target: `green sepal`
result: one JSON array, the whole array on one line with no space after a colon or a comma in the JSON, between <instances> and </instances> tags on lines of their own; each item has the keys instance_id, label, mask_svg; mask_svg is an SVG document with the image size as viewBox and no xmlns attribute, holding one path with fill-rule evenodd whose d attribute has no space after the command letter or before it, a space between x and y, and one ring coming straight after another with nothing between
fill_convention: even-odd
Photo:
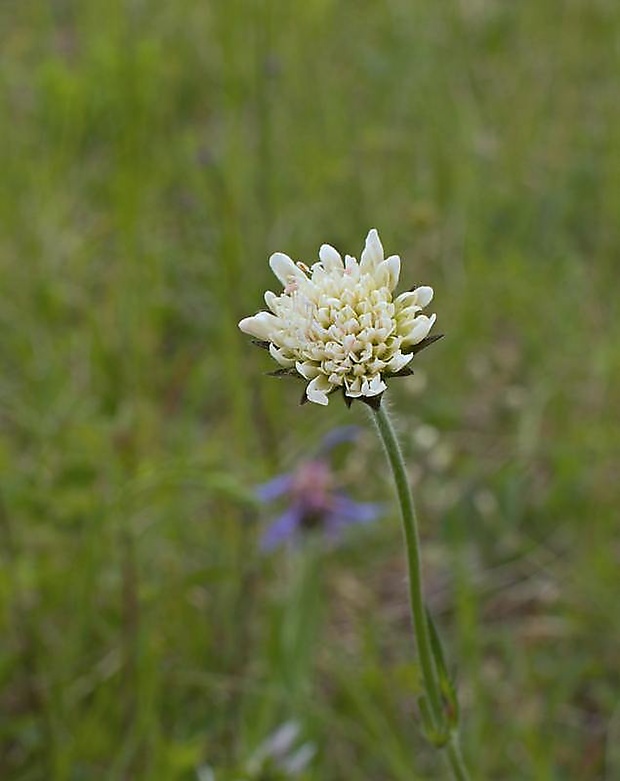
<instances>
[{"instance_id":1,"label":"green sepal","mask_svg":"<svg viewBox=\"0 0 620 781\"><path fill-rule=\"evenodd\" d=\"M272 344L268 341L262 340L256 338L252 338L251 343L261 348L262 349L269 350L270 344Z\"/></svg>"},{"instance_id":2,"label":"green sepal","mask_svg":"<svg viewBox=\"0 0 620 781\"><path fill-rule=\"evenodd\" d=\"M267 372L266 375L272 377L280 378L287 377L303 380L304 378L298 373L296 369L292 368L281 367L281 368L271 371Z\"/></svg>"},{"instance_id":3,"label":"green sepal","mask_svg":"<svg viewBox=\"0 0 620 781\"><path fill-rule=\"evenodd\" d=\"M387 378L385 379L411 376L415 373L409 366L405 366L404 368L397 372L382 372L382 377Z\"/></svg>"},{"instance_id":4,"label":"green sepal","mask_svg":"<svg viewBox=\"0 0 620 781\"><path fill-rule=\"evenodd\" d=\"M427 336L418 343L402 349L402 353L407 355L411 354L415 355L420 352L427 347L444 337L444 334L437 334L435 335Z\"/></svg>"}]
</instances>

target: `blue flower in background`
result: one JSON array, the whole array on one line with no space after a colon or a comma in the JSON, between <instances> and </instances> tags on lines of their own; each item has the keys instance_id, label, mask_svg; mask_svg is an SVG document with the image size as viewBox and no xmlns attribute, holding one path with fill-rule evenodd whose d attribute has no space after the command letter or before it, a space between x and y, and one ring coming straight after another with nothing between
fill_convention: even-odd
<instances>
[{"instance_id":1,"label":"blue flower in background","mask_svg":"<svg viewBox=\"0 0 620 781\"><path fill-rule=\"evenodd\" d=\"M293 471L281 475L256 488L256 495L261 502L267 503L285 496L289 504L282 514L272 522L261 538L261 549L269 551L285 543L297 541L306 532L314 530L322 532L329 540L337 539L346 527L359 523L367 523L376 519L381 514L381 506L373 503L362 503L352 500L339 486L337 477L329 461L328 455L336 445L356 439L359 430L356 426L348 426L333 430L323 440L315 457L301 462Z\"/></svg>"}]
</instances>

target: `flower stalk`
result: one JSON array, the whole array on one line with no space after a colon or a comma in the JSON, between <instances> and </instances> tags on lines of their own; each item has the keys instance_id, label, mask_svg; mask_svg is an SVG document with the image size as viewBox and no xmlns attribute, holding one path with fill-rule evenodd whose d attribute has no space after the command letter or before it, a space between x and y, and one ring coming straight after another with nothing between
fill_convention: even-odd
<instances>
[{"instance_id":1,"label":"flower stalk","mask_svg":"<svg viewBox=\"0 0 620 781\"><path fill-rule=\"evenodd\" d=\"M453 712L450 718L446 708L446 693L442 689L440 676L445 672L440 654L434 651L431 635L430 619L424 604L418 528L415 507L401 448L393 426L384 404L368 405L374 419L391 468L401 510L409 577L409 596L413 623L425 692L425 699L420 703L423 717L426 722L426 733L430 741L440 748L445 748L445 754L454 777L458 781L468 781L469 776L461 754L458 735L458 723L452 723L459 708L451 707Z\"/></svg>"}]
</instances>

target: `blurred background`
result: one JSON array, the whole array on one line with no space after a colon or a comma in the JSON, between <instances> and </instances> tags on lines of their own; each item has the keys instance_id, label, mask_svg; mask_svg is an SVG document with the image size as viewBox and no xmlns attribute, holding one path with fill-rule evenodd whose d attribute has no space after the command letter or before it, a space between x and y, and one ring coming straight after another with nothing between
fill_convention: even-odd
<instances>
[{"instance_id":1,"label":"blurred background","mask_svg":"<svg viewBox=\"0 0 620 781\"><path fill-rule=\"evenodd\" d=\"M444 778L441 763L420 737L416 700L420 688L409 623L399 519L382 452L362 405L298 406L301 385L262 376L275 366L237 330L237 320L260 309L265 288L277 289L266 260L277 249L312 264L323 241L358 257L368 228L378 228L387 253L403 257L402 286L432 284L442 341L415 359L416 374L389 389L421 515L427 593L449 651L462 699L465 750L476 779L620 779L618 467L620 463L620 321L618 317L620 222L620 8L614 0L416 0L360 1L6 0L2 4L0 251L2 287L0 358L0 778L15 781L247 781L403 781ZM350 423L362 427L360 437L333 450L328 461L355 501L383 503L379 520L350 528L335 546L314 530L297 545L261 551L260 538L287 502L259 503L253 488L311 458L326 432Z\"/></svg>"}]
</instances>

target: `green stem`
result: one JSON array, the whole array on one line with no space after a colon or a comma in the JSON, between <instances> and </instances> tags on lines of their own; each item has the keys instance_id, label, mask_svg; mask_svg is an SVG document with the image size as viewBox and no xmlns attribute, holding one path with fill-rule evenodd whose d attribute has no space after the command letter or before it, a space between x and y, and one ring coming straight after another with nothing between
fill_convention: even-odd
<instances>
[{"instance_id":1,"label":"green stem","mask_svg":"<svg viewBox=\"0 0 620 781\"><path fill-rule=\"evenodd\" d=\"M420 664L433 727L439 734L446 731L446 720L444 712L437 668L433 654L428 623L424 604L419 540L415 508L402 452L394 428L383 404L379 404L377 408L370 406L392 470L401 509L406 547L409 577L409 597ZM459 781L466 781L469 777L460 752L457 733L452 732L446 746L446 755L455 778Z\"/></svg>"},{"instance_id":2,"label":"green stem","mask_svg":"<svg viewBox=\"0 0 620 781\"><path fill-rule=\"evenodd\" d=\"M448 743L446 747L447 757L454 776L457 781L471 781L464 761L462 756L460 747L458 733L452 732Z\"/></svg>"},{"instance_id":3,"label":"green stem","mask_svg":"<svg viewBox=\"0 0 620 781\"><path fill-rule=\"evenodd\" d=\"M374 412L376 422L392 469L402 515L409 573L409 595L416 638L425 687L428 698L435 727L439 727L443 721L441 699L437 673L432 653L429 633L422 593L422 578L419 548L419 541L415 509L402 452L392 424L382 403Z\"/></svg>"}]
</instances>

